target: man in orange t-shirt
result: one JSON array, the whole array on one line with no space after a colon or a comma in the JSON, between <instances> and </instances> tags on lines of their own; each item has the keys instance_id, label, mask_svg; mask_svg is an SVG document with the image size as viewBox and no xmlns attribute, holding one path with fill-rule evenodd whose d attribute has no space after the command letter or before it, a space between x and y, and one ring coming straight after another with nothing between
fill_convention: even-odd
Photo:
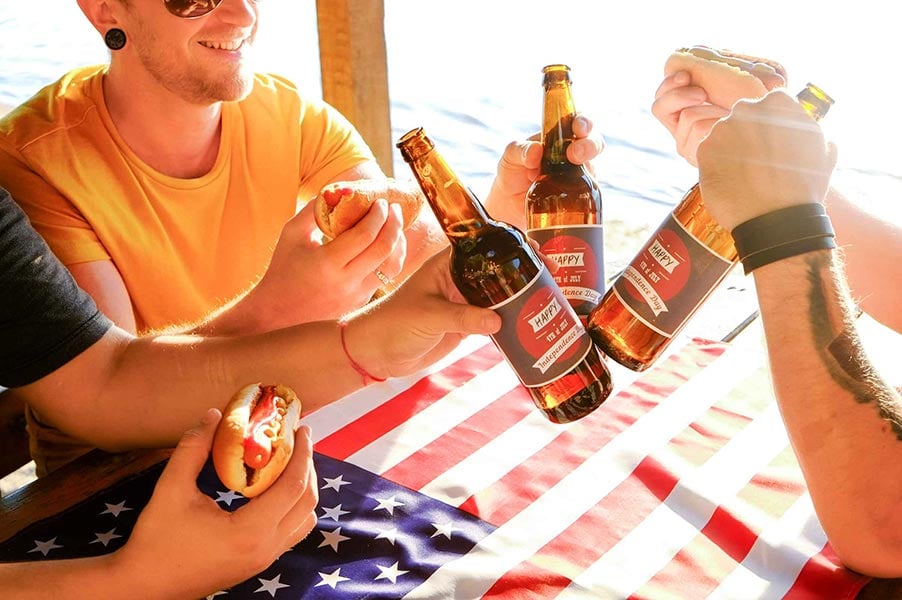
<instances>
[{"instance_id":1,"label":"man in orange t-shirt","mask_svg":"<svg viewBox=\"0 0 902 600\"><path fill-rule=\"evenodd\" d=\"M109 66L73 70L0 121L0 183L14 194L34 225L101 310L123 329L140 333L203 321L202 333L239 334L271 330L300 322L337 317L363 305L382 284L376 272L402 279L447 242L428 210L405 231L399 213L380 200L356 226L325 245L318 236L311 210L296 208L331 181L386 178L358 133L338 112L323 103L302 98L291 83L275 76L252 73L245 54L255 38L261 5L251 1L142 0L79 0L80 7L112 52ZM538 169L541 151L536 141L509 144L486 204L495 218L523 222L523 197ZM570 145L568 157L583 163L597 155L601 145L588 137ZM55 442L66 441L31 415L31 435ZM591 124L583 120L576 124L578 135L587 135Z\"/></svg>"}]
</instances>

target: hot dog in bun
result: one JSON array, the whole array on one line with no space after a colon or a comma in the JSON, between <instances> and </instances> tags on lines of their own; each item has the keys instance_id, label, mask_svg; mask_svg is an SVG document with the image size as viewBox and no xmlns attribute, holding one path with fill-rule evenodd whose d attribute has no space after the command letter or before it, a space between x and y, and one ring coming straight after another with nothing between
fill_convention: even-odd
<instances>
[{"instance_id":1,"label":"hot dog in bun","mask_svg":"<svg viewBox=\"0 0 902 600\"><path fill-rule=\"evenodd\" d=\"M374 180L370 179L333 183L325 187L315 199L314 215L317 225L324 234L330 238L334 238L360 221L375 201L379 198L384 198L390 203L398 204L401 209L405 228L411 225L419 213L424 198L418 186L413 183L394 180Z\"/></svg>"},{"instance_id":2,"label":"hot dog in bun","mask_svg":"<svg viewBox=\"0 0 902 600\"><path fill-rule=\"evenodd\" d=\"M285 468L292 454L294 445L294 435L301 412L301 403L293 390L283 385L265 385L254 383L239 390L232 398L224 410L213 441L212 455L215 471L223 484L247 497L259 495L275 481Z\"/></svg>"},{"instance_id":3,"label":"hot dog in bun","mask_svg":"<svg viewBox=\"0 0 902 600\"><path fill-rule=\"evenodd\" d=\"M723 50L717 50L703 46L695 46L676 50L665 63L665 77L679 71L685 71L690 73L692 85L704 88L711 103L730 108L737 100L760 98L772 89L785 86L787 78L786 70L777 62L749 55Z\"/></svg>"}]
</instances>

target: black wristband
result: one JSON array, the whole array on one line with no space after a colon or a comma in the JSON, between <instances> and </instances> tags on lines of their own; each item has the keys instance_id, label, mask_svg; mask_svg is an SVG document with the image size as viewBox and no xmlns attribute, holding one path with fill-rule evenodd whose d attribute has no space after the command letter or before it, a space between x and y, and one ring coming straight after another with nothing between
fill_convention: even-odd
<instances>
[{"instance_id":1,"label":"black wristband","mask_svg":"<svg viewBox=\"0 0 902 600\"><path fill-rule=\"evenodd\" d=\"M747 274L765 264L814 250L835 248L835 234L830 220L823 205L818 203L806 203L777 210L749 220L737 226L731 233L740 259Z\"/></svg>"},{"instance_id":2,"label":"black wristband","mask_svg":"<svg viewBox=\"0 0 902 600\"><path fill-rule=\"evenodd\" d=\"M742 259L742 263L745 274L749 274L754 270L767 264L808 252L825 249L832 249L836 248L835 238L831 236L820 236L798 240L757 252Z\"/></svg>"}]
</instances>

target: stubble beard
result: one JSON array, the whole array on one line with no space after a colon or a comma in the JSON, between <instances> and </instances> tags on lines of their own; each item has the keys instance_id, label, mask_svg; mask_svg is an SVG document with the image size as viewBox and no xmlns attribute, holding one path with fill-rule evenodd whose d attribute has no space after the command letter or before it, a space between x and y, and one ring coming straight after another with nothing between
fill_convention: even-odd
<instances>
[{"instance_id":1,"label":"stubble beard","mask_svg":"<svg viewBox=\"0 0 902 600\"><path fill-rule=\"evenodd\" d=\"M192 104L207 105L222 101L237 101L247 97L253 86L253 75L251 69L244 63L239 63L227 72L214 72L199 66L188 65L160 55L145 47L139 54L140 61L152 78L171 93Z\"/></svg>"}]
</instances>

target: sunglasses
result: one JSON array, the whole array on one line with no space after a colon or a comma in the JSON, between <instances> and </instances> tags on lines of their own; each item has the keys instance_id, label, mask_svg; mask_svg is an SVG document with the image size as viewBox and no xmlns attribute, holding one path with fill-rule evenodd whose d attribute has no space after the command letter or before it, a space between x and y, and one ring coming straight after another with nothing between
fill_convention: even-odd
<instances>
[{"instance_id":1,"label":"sunglasses","mask_svg":"<svg viewBox=\"0 0 902 600\"><path fill-rule=\"evenodd\" d=\"M175 16L180 18L189 19L199 18L208 14L218 7L224 0L163 0L168 11Z\"/></svg>"}]
</instances>

